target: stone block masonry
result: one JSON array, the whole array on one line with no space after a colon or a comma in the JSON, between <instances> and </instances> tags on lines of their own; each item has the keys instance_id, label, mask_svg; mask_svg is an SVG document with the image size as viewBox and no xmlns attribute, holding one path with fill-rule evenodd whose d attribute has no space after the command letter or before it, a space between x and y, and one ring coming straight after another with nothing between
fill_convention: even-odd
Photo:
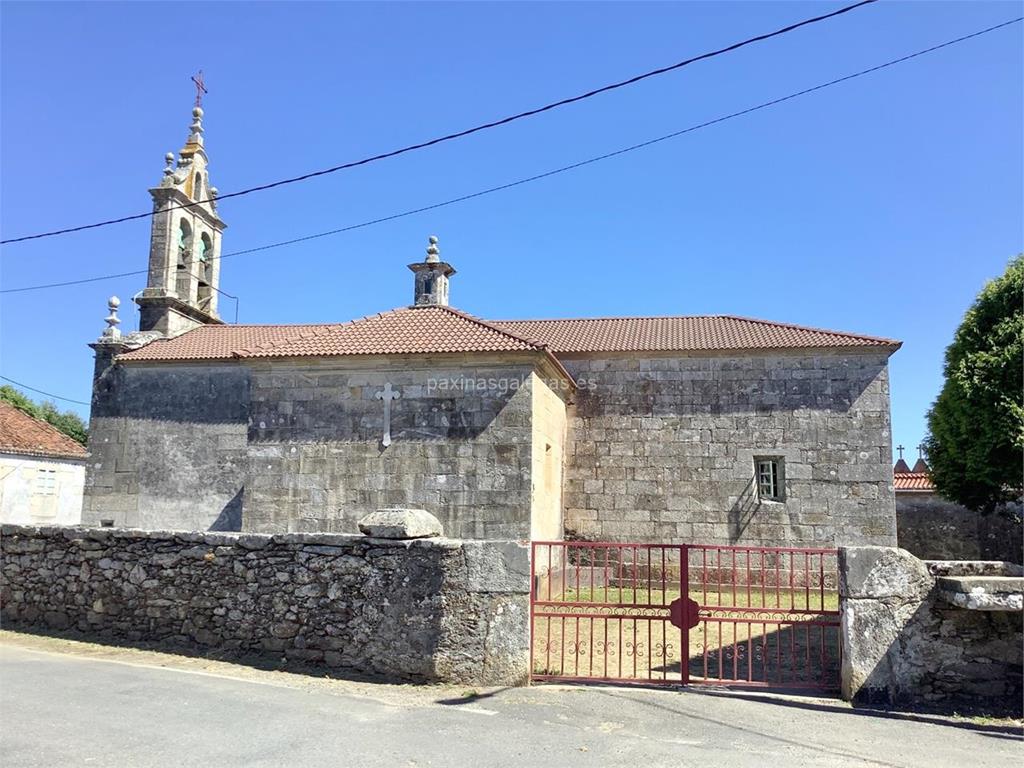
<instances>
[{"instance_id":1,"label":"stone block masonry","mask_svg":"<svg viewBox=\"0 0 1024 768\"><path fill-rule=\"evenodd\" d=\"M86 481L83 522L97 527L107 520L117 527L186 530L356 533L358 518L381 507L408 506L426 509L439 518L449 536L480 539L529 538L533 504L541 505L560 533L561 430L548 443L558 471L557 488L542 499L533 490L534 442L545 438L532 427L536 374L531 363L448 355L440 360L273 361L252 365L116 365L97 381L90 424L92 457ZM384 447L384 404L377 396L387 385L401 396L391 404L390 433L394 442Z\"/></svg>"},{"instance_id":2,"label":"stone block masonry","mask_svg":"<svg viewBox=\"0 0 1024 768\"><path fill-rule=\"evenodd\" d=\"M0 608L6 627L31 626L76 631L86 637L108 642L143 641L174 647L200 648L289 660L387 678L485 685L512 685L525 682L528 676L530 572L527 547L514 542L466 541L439 538L395 541L340 534L239 534L16 526L4 525L0 539Z\"/></svg>"},{"instance_id":3,"label":"stone block masonry","mask_svg":"<svg viewBox=\"0 0 1024 768\"><path fill-rule=\"evenodd\" d=\"M532 447L532 366L495 362L490 367L470 358L459 361L349 361L322 363L271 362L253 366L243 529L271 533L290 530L356 532L356 520L375 509L393 506L422 507L437 516L450 536L480 539L516 539L530 536ZM392 404L390 423L391 445L382 447L384 409L378 395L387 384L402 395ZM516 383L516 388L492 386L488 383Z\"/></svg>"},{"instance_id":4,"label":"stone block masonry","mask_svg":"<svg viewBox=\"0 0 1024 768\"><path fill-rule=\"evenodd\" d=\"M565 519L567 536L589 540L690 542L771 546L894 545L896 541L891 452L887 356L872 350L859 353L813 351L751 356L566 356L563 361L580 386L575 409L570 418L566 465ZM754 479L754 457L774 457L783 467L784 499L760 500Z\"/></svg>"}]
</instances>

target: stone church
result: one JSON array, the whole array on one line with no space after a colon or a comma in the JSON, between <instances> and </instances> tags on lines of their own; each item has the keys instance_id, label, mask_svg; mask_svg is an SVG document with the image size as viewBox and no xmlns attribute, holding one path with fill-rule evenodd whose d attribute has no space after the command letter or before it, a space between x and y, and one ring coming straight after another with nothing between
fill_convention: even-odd
<instances>
[{"instance_id":1,"label":"stone church","mask_svg":"<svg viewBox=\"0 0 1024 768\"><path fill-rule=\"evenodd\" d=\"M147 285L139 296L140 331L120 334L116 298L96 350L84 516L85 523L160 529L355 532L358 518L381 507L422 507L438 517L451 537L625 540L771 545L896 544L887 361L901 344L888 339L725 315L485 321L451 306L452 265L442 260L437 238L430 238L425 257L412 262L411 305L346 322L299 325L227 325L216 310L223 223L209 175L200 108L196 107L188 141L176 157L169 153L160 185L150 190L154 205Z\"/></svg>"}]
</instances>

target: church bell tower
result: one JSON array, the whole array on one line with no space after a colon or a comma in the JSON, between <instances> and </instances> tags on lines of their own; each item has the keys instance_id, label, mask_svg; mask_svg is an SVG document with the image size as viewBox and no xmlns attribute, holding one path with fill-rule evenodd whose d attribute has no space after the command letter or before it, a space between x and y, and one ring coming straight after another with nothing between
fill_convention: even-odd
<instances>
[{"instance_id":1,"label":"church bell tower","mask_svg":"<svg viewBox=\"0 0 1024 768\"><path fill-rule=\"evenodd\" d=\"M161 183L150 191L154 206L152 224L147 287L136 300L140 308L140 331L154 331L171 338L203 324L220 324L217 307L222 232L225 227L216 210L216 188L211 186L208 171L208 157L204 147L201 100L203 89L201 72L196 82L197 95L190 132L185 144L178 154L168 153Z\"/></svg>"}]
</instances>

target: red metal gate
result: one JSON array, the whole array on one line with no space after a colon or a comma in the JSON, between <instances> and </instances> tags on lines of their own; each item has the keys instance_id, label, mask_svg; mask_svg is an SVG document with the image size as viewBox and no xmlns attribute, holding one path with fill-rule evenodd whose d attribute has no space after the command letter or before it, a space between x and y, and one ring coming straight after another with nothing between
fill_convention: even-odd
<instances>
[{"instance_id":1,"label":"red metal gate","mask_svg":"<svg viewBox=\"0 0 1024 768\"><path fill-rule=\"evenodd\" d=\"M637 544L562 541L532 543L531 640L531 679L536 680L596 680L677 685L696 684L827 689L838 689L840 656L836 550L702 545Z\"/></svg>"}]
</instances>

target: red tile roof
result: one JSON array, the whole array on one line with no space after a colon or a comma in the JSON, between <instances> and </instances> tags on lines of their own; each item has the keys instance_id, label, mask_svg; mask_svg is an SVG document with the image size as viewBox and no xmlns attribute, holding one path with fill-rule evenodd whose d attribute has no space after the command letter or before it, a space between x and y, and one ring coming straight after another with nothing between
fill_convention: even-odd
<instances>
[{"instance_id":1,"label":"red tile roof","mask_svg":"<svg viewBox=\"0 0 1024 768\"><path fill-rule=\"evenodd\" d=\"M139 360L174 361L230 359L236 350L287 339L315 329L329 327L324 325L305 324L301 325L204 325L172 339L159 339L137 349L120 355L118 360Z\"/></svg>"},{"instance_id":2,"label":"red tile roof","mask_svg":"<svg viewBox=\"0 0 1024 768\"><path fill-rule=\"evenodd\" d=\"M900 341L729 316L604 318L555 320L484 321L449 307L430 306L398 309L340 324L250 326L230 325L203 326L170 340L158 340L118 357L123 361L177 361L277 357L522 351L547 349L549 353L770 350L836 348L874 348L896 350Z\"/></svg>"},{"instance_id":3,"label":"red tile roof","mask_svg":"<svg viewBox=\"0 0 1024 768\"><path fill-rule=\"evenodd\" d=\"M449 307L427 306L412 308L402 308L341 324L319 327L283 340L254 345L237 351L237 355L244 358L360 355L524 351L541 351L541 345Z\"/></svg>"},{"instance_id":4,"label":"red tile roof","mask_svg":"<svg viewBox=\"0 0 1024 768\"><path fill-rule=\"evenodd\" d=\"M862 347L899 347L900 341L732 316L680 316L676 317L632 317L612 318L491 321L498 327L547 343L554 353L760 350Z\"/></svg>"},{"instance_id":5,"label":"red tile roof","mask_svg":"<svg viewBox=\"0 0 1024 768\"><path fill-rule=\"evenodd\" d=\"M911 472L898 472L894 474L894 490L899 491L935 491L935 486L928 473Z\"/></svg>"},{"instance_id":6,"label":"red tile roof","mask_svg":"<svg viewBox=\"0 0 1024 768\"><path fill-rule=\"evenodd\" d=\"M47 423L31 416L5 402L0 402L0 453L16 454L56 458L86 458L89 454L82 445Z\"/></svg>"},{"instance_id":7,"label":"red tile roof","mask_svg":"<svg viewBox=\"0 0 1024 768\"><path fill-rule=\"evenodd\" d=\"M159 340L119 356L118 361L178 361L405 354L433 354L479 352L531 352L545 355L570 382L573 378L545 346L450 307L430 306L402 308L344 323L294 326L204 326L168 340Z\"/></svg>"}]
</instances>

